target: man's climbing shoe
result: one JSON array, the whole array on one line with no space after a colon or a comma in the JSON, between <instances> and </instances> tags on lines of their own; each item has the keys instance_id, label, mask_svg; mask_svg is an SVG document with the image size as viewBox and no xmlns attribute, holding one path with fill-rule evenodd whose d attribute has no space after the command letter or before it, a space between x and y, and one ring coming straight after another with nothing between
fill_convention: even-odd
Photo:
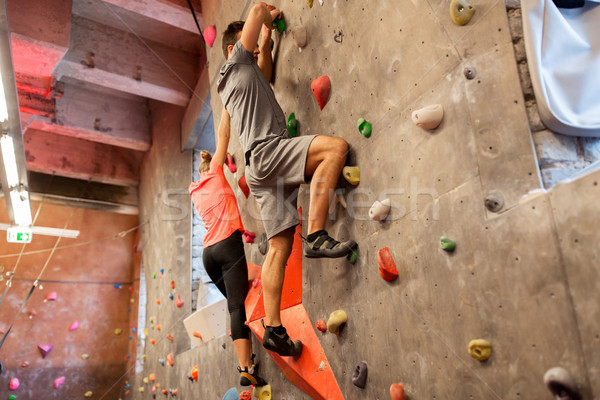
<instances>
[{"instance_id":1,"label":"man's climbing shoe","mask_svg":"<svg viewBox=\"0 0 600 400\"><path fill-rule=\"evenodd\" d=\"M274 329L274 327L268 326L265 329L263 340L263 345L265 349L275 352L281 356L292 356L296 358L300 356L303 347L302 342L299 340L292 342L284 327L282 334L277 334Z\"/></svg>"},{"instance_id":2,"label":"man's climbing shoe","mask_svg":"<svg viewBox=\"0 0 600 400\"><path fill-rule=\"evenodd\" d=\"M325 232L312 241L306 240L303 253L307 258L336 258L346 256L351 253L357 246L357 242L350 240L343 242L339 242L330 237L326 232Z\"/></svg>"},{"instance_id":3,"label":"man's climbing shoe","mask_svg":"<svg viewBox=\"0 0 600 400\"><path fill-rule=\"evenodd\" d=\"M257 386L263 386L268 383L258 375L258 367L259 366L255 365L251 367L246 367L243 369L238 366L238 370L240 373L240 386L248 386L252 385Z\"/></svg>"}]
</instances>

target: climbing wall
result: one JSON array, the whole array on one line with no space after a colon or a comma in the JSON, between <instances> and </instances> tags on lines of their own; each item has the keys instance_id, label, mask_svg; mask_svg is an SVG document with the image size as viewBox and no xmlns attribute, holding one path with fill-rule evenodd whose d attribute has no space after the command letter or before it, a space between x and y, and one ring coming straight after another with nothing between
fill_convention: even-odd
<instances>
[{"instance_id":1,"label":"climbing wall","mask_svg":"<svg viewBox=\"0 0 600 400\"><path fill-rule=\"evenodd\" d=\"M449 17L449 1L353 1L333 0L315 1L311 9L304 0L292 0L274 4L283 9L288 31L274 36L275 73L273 89L287 117L292 111L299 122L299 135L325 134L344 138L350 146L347 164L360 168L360 182L355 187L341 178L338 190L348 207L333 203L327 229L336 239L354 238L359 244L359 261L302 259L302 305L318 340L306 352L323 354L328 362L314 365L314 371L332 374L325 385L338 388L345 399L390 399L390 384L402 383L409 398L480 399L552 399L542 380L546 370L559 365L570 371L583 398L599 397L598 296L596 292L598 248L598 171L547 192L542 191L503 1L472 1L477 11L466 25L458 26ZM169 384L178 386L180 395L217 400L239 380L231 339L224 336L178 356ZM217 125L223 108L215 86L224 61L220 37L228 22L246 17L253 2L202 1L203 25L216 25L217 40L207 52L214 121ZM273 360L255 340L262 376L270 382L273 399L308 399L314 391L294 386L284 374L288 368ZM235 138L228 148L237 161L237 173L225 173L237 196L245 227L259 236L264 230L252 195L247 200L237 183L244 173L243 152ZM433 104L443 105L444 117L437 129L425 130L412 123L412 112ZM338 335L316 331L315 322L343 309L349 317ZM387 246L398 270L398 278L390 282L383 280L378 270L377 252ZM311 82L324 74L331 79L331 93L322 111L311 93ZM491 342L491 358L481 362L469 356L468 345L475 338ZM390 215L380 223L369 219L368 212L373 202L388 198L392 204ZM363 360L369 366L365 389L352 385L354 367ZM300 25L307 29L307 46L299 51L289 32ZM264 259L256 244L247 244L248 262L261 266ZM367 139L357 129L357 119L364 118L372 124L372 135ZM443 234L458 243L453 253L442 251L439 242ZM308 213L308 186L301 187L298 204ZM193 365L200 366L199 383L187 379ZM305 332L306 327L291 326L289 331Z\"/></svg>"}]
</instances>

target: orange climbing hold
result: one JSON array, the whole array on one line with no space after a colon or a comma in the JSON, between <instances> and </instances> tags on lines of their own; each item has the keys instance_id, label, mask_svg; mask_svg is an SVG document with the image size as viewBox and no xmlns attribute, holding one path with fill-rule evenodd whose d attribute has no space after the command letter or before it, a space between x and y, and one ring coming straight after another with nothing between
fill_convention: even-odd
<instances>
[{"instance_id":1,"label":"orange climbing hold","mask_svg":"<svg viewBox=\"0 0 600 400\"><path fill-rule=\"evenodd\" d=\"M249 390L247 390L240 393L239 398L239 400L251 400L252 396L251 391Z\"/></svg>"},{"instance_id":2,"label":"orange climbing hold","mask_svg":"<svg viewBox=\"0 0 600 400\"><path fill-rule=\"evenodd\" d=\"M178 294L176 298L176 306L179 308L183 306L184 304L184 302L180 300L180 295Z\"/></svg>"},{"instance_id":3,"label":"orange climbing hold","mask_svg":"<svg viewBox=\"0 0 600 400\"><path fill-rule=\"evenodd\" d=\"M163 389L162 392L162 394L166 395L167 397L169 393L170 392L166 389Z\"/></svg>"},{"instance_id":4,"label":"orange climbing hold","mask_svg":"<svg viewBox=\"0 0 600 400\"><path fill-rule=\"evenodd\" d=\"M193 332L193 336L198 338L201 339L202 339L202 335L199 333L201 332L195 331Z\"/></svg>"},{"instance_id":5,"label":"orange climbing hold","mask_svg":"<svg viewBox=\"0 0 600 400\"><path fill-rule=\"evenodd\" d=\"M149 378L149 379L151 382L155 382L155 375L154 373L150 373Z\"/></svg>"},{"instance_id":6,"label":"orange climbing hold","mask_svg":"<svg viewBox=\"0 0 600 400\"><path fill-rule=\"evenodd\" d=\"M168 340L173 341L174 339L173 335L171 334L167 334L166 337Z\"/></svg>"},{"instance_id":7,"label":"orange climbing hold","mask_svg":"<svg viewBox=\"0 0 600 400\"><path fill-rule=\"evenodd\" d=\"M156 344L156 340L155 339L151 339L150 342L152 345Z\"/></svg>"},{"instance_id":8,"label":"orange climbing hold","mask_svg":"<svg viewBox=\"0 0 600 400\"><path fill-rule=\"evenodd\" d=\"M159 324L156 325L156 330L160 331L161 329L161 325Z\"/></svg>"},{"instance_id":9,"label":"orange climbing hold","mask_svg":"<svg viewBox=\"0 0 600 400\"><path fill-rule=\"evenodd\" d=\"M161 300L160 299L156 299L156 304L160 305L161 304Z\"/></svg>"},{"instance_id":10,"label":"orange climbing hold","mask_svg":"<svg viewBox=\"0 0 600 400\"><path fill-rule=\"evenodd\" d=\"M174 364L173 358L173 354L171 353L170 352L167 356L167 361L170 366L173 366Z\"/></svg>"},{"instance_id":11,"label":"orange climbing hold","mask_svg":"<svg viewBox=\"0 0 600 400\"><path fill-rule=\"evenodd\" d=\"M172 280L170 283L172 289L175 289L175 282Z\"/></svg>"},{"instance_id":12,"label":"orange climbing hold","mask_svg":"<svg viewBox=\"0 0 600 400\"><path fill-rule=\"evenodd\" d=\"M331 82L328 76L324 75L316 79L312 82L311 87L312 91L321 110L325 107L329 97L331 86Z\"/></svg>"},{"instance_id":13,"label":"orange climbing hold","mask_svg":"<svg viewBox=\"0 0 600 400\"><path fill-rule=\"evenodd\" d=\"M403 385L400 383L395 383L390 386L390 390L391 400L406 400L406 398Z\"/></svg>"},{"instance_id":14,"label":"orange climbing hold","mask_svg":"<svg viewBox=\"0 0 600 400\"><path fill-rule=\"evenodd\" d=\"M398 277L398 273L392 256L388 247L384 247L378 251L377 256L378 263L379 267L379 272L382 278L387 281L390 282L394 280Z\"/></svg>"},{"instance_id":15,"label":"orange climbing hold","mask_svg":"<svg viewBox=\"0 0 600 400\"><path fill-rule=\"evenodd\" d=\"M246 198L248 198L250 193L250 190L247 184L246 179L244 174L239 180L238 183L239 186Z\"/></svg>"},{"instance_id":16,"label":"orange climbing hold","mask_svg":"<svg viewBox=\"0 0 600 400\"><path fill-rule=\"evenodd\" d=\"M198 377L199 373L198 366L193 366L191 373L191 377L193 380L198 381Z\"/></svg>"}]
</instances>

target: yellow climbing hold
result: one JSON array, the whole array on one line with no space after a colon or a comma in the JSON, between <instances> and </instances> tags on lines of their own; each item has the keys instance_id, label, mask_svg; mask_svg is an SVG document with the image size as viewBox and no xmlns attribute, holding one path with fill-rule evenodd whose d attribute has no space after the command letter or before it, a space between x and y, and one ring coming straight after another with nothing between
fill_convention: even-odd
<instances>
[{"instance_id":1,"label":"yellow climbing hold","mask_svg":"<svg viewBox=\"0 0 600 400\"><path fill-rule=\"evenodd\" d=\"M345 166L343 169L342 173L344 177L347 181L353 185L358 185L358 184L360 180L359 168L357 166L353 167L349 166Z\"/></svg>"},{"instance_id":2,"label":"yellow climbing hold","mask_svg":"<svg viewBox=\"0 0 600 400\"><path fill-rule=\"evenodd\" d=\"M329 318L327 322L327 327L330 332L335 334L339 336L339 330L341 325L347 322L347 314L342 310L336 310L330 314Z\"/></svg>"},{"instance_id":3,"label":"yellow climbing hold","mask_svg":"<svg viewBox=\"0 0 600 400\"><path fill-rule=\"evenodd\" d=\"M308 3L309 8L312 8L313 4L313 0L307 0L307 5Z\"/></svg>"},{"instance_id":4,"label":"yellow climbing hold","mask_svg":"<svg viewBox=\"0 0 600 400\"><path fill-rule=\"evenodd\" d=\"M138 389L140 393L143 393L144 391L144 387L139 387L139 389Z\"/></svg>"},{"instance_id":5,"label":"yellow climbing hold","mask_svg":"<svg viewBox=\"0 0 600 400\"><path fill-rule=\"evenodd\" d=\"M148 377L144 377L143 379L143 383L148 384L149 382L149 381Z\"/></svg>"},{"instance_id":6,"label":"yellow climbing hold","mask_svg":"<svg viewBox=\"0 0 600 400\"><path fill-rule=\"evenodd\" d=\"M456 24L460 25L464 25L468 23L472 17L475 11L475 8L465 0L452 0L450 6L450 14L452 19Z\"/></svg>"},{"instance_id":7,"label":"yellow climbing hold","mask_svg":"<svg viewBox=\"0 0 600 400\"><path fill-rule=\"evenodd\" d=\"M491 344L487 340L481 339L475 339L470 341L468 349L471 356L476 359L480 361L484 361L488 359L491 354Z\"/></svg>"},{"instance_id":8,"label":"yellow climbing hold","mask_svg":"<svg viewBox=\"0 0 600 400\"><path fill-rule=\"evenodd\" d=\"M91 391L87 391L86 393L85 391L84 397L89 398L93 396L93 392Z\"/></svg>"},{"instance_id":9,"label":"yellow climbing hold","mask_svg":"<svg viewBox=\"0 0 600 400\"><path fill-rule=\"evenodd\" d=\"M83 360L87 360L89 358L89 354L85 353L81 355L81 357Z\"/></svg>"},{"instance_id":10,"label":"yellow climbing hold","mask_svg":"<svg viewBox=\"0 0 600 400\"><path fill-rule=\"evenodd\" d=\"M260 400L271 400L272 397L271 392L271 386L269 385L265 385L263 386L255 387L254 390L254 396Z\"/></svg>"},{"instance_id":11,"label":"yellow climbing hold","mask_svg":"<svg viewBox=\"0 0 600 400\"><path fill-rule=\"evenodd\" d=\"M116 328L114 332L116 336L117 335L121 335L123 332L124 331L120 328Z\"/></svg>"}]
</instances>

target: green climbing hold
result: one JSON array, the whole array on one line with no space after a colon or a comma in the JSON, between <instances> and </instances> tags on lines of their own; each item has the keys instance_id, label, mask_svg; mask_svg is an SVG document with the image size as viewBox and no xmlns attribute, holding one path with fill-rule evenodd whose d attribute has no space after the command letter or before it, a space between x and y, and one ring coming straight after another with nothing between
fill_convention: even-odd
<instances>
[{"instance_id":1,"label":"green climbing hold","mask_svg":"<svg viewBox=\"0 0 600 400\"><path fill-rule=\"evenodd\" d=\"M298 122L295 118L295 117L294 113L291 113L288 118L287 124L287 128L289 132L292 137L296 137L297 135Z\"/></svg>"},{"instance_id":2,"label":"green climbing hold","mask_svg":"<svg viewBox=\"0 0 600 400\"><path fill-rule=\"evenodd\" d=\"M354 264L357 262L358 258L358 251L355 249L353 249L346 257L348 261L352 264Z\"/></svg>"},{"instance_id":3,"label":"green climbing hold","mask_svg":"<svg viewBox=\"0 0 600 400\"><path fill-rule=\"evenodd\" d=\"M16 400L16 396L13 394L14 395L10 395L8 398L8 400Z\"/></svg>"},{"instance_id":4,"label":"green climbing hold","mask_svg":"<svg viewBox=\"0 0 600 400\"><path fill-rule=\"evenodd\" d=\"M445 251L449 252L453 252L454 251L456 247L456 243L445 236L440 237L440 247Z\"/></svg>"},{"instance_id":5,"label":"green climbing hold","mask_svg":"<svg viewBox=\"0 0 600 400\"><path fill-rule=\"evenodd\" d=\"M153 273L152 276L153 279L157 278L156 277L156 273Z\"/></svg>"},{"instance_id":6,"label":"green climbing hold","mask_svg":"<svg viewBox=\"0 0 600 400\"><path fill-rule=\"evenodd\" d=\"M369 138L371 134L372 128L371 124L368 122L363 118L359 118L357 122L357 127L360 132L364 137Z\"/></svg>"},{"instance_id":7,"label":"green climbing hold","mask_svg":"<svg viewBox=\"0 0 600 400\"><path fill-rule=\"evenodd\" d=\"M465 0L452 0L450 6L450 14L453 21L458 25L464 25L468 23L472 17L475 12L475 8Z\"/></svg>"},{"instance_id":8,"label":"green climbing hold","mask_svg":"<svg viewBox=\"0 0 600 400\"><path fill-rule=\"evenodd\" d=\"M286 27L285 23L281 15L278 15L273 21L273 25L276 29L278 32L282 33L285 31Z\"/></svg>"}]
</instances>

